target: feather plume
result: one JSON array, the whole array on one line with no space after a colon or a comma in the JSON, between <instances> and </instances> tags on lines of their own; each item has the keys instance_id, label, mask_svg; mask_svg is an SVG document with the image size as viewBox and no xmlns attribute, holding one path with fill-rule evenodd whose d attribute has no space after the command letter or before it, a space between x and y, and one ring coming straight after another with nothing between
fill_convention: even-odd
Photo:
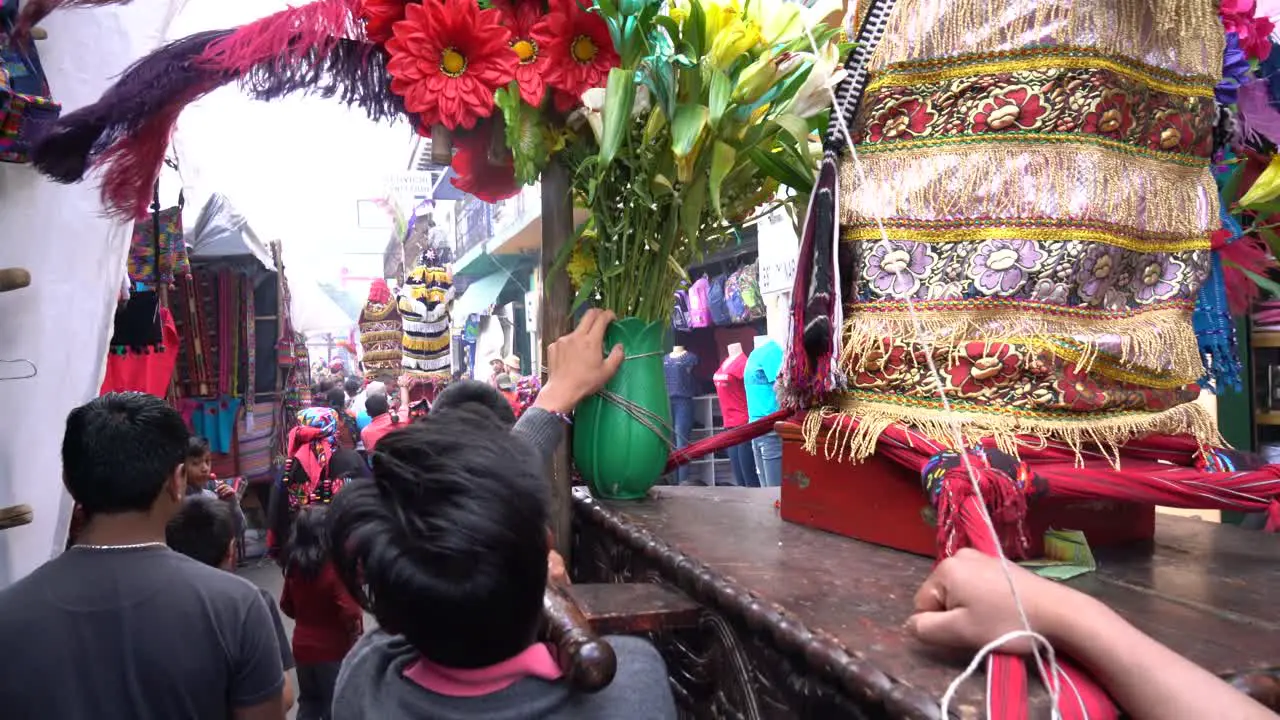
<instances>
[{"instance_id":1,"label":"feather plume","mask_svg":"<svg viewBox=\"0 0 1280 720\"><path fill-rule=\"evenodd\" d=\"M1245 138L1264 138L1274 144L1280 145L1280 112L1271 106L1267 80L1254 79L1241 86L1238 93L1239 122Z\"/></svg>"},{"instance_id":2,"label":"feather plume","mask_svg":"<svg viewBox=\"0 0 1280 720\"><path fill-rule=\"evenodd\" d=\"M1223 273L1227 290L1227 297L1231 313L1235 315L1246 314L1261 293L1257 283L1242 271L1247 271L1255 276L1266 278L1279 267L1267 243L1257 235L1245 234L1238 239L1214 250L1223 262Z\"/></svg>"},{"instance_id":3,"label":"feather plume","mask_svg":"<svg viewBox=\"0 0 1280 720\"><path fill-rule=\"evenodd\" d=\"M303 55L256 64L240 81L241 88L251 97L258 100L269 101L297 92L327 98L335 98L351 107L359 107L375 122L398 118L404 113L402 100L390 91L390 77L386 66L388 57L384 49L372 44L341 38L326 54L313 47Z\"/></svg>"},{"instance_id":4,"label":"feather plume","mask_svg":"<svg viewBox=\"0 0 1280 720\"><path fill-rule=\"evenodd\" d=\"M58 182L69 183L79 182L96 159L121 139L134 135L157 113L170 106L175 98L188 96L196 89L211 90L219 84L217 74L195 67L191 62L213 41L230 34L229 30L203 32L172 42L131 65L98 101L61 117L36 147L32 161L38 170ZM233 79L229 74L223 82Z\"/></svg>"},{"instance_id":5,"label":"feather plume","mask_svg":"<svg viewBox=\"0 0 1280 720\"><path fill-rule=\"evenodd\" d=\"M312 51L319 57L327 56L343 38L363 40L363 29L355 15L360 0L317 0L305 5L291 8L242 26L232 35L210 45L199 61L201 66L233 72L237 76L245 76L256 66L270 57L282 62L305 57Z\"/></svg>"}]
</instances>

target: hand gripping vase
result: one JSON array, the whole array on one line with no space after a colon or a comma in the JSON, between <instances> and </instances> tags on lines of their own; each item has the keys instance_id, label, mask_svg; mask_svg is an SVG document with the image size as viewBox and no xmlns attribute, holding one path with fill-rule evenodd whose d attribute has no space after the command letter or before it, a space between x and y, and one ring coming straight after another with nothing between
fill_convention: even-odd
<instances>
[{"instance_id":1,"label":"hand gripping vase","mask_svg":"<svg viewBox=\"0 0 1280 720\"><path fill-rule=\"evenodd\" d=\"M605 349L621 343L627 359L603 390L622 400L618 403L597 393L580 403L575 414L573 440L574 462L597 497L628 500L643 498L663 472L671 444L671 411L663 371L665 322L646 323L636 318L625 318L611 323L605 334Z\"/></svg>"}]
</instances>

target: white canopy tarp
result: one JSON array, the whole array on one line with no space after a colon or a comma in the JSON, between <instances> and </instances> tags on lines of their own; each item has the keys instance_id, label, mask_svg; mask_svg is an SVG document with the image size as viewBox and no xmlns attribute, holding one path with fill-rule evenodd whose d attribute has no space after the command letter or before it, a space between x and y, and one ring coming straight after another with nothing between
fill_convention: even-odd
<instances>
[{"instance_id":1,"label":"white canopy tarp","mask_svg":"<svg viewBox=\"0 0 1280 720\"><path fill-rule=\"evenodd\" d=\"M309 337L328 334L344 337L356 322L356 318L350 317L319 285L316 280L305 274L289 271L287 275L290 289L292 319L295 330Z\"/></svg>"}]
</instances>

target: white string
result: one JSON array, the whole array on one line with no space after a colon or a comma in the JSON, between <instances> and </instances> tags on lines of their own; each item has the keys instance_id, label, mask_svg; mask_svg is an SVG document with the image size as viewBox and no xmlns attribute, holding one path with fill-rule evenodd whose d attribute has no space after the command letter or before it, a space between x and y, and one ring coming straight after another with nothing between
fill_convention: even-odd
<instances>
[{"instance_id":1,"label":"white string","mask_svg":"<svg viewBox=\"0 0 1280 720\"><path fill-rule=\"evenodd\" d=\"M942 376L934 361L930 339L925 332L910 295L904 298L917 341L926 345L925 360L938 394L953 442L969 478L974 493L978 500L980 515L993 540L994 546L1023 627L1022 633L1032 635L1049 644L1032 629L1002 546L1002 541L988 513L978 477L967 452L962 430L946 395ZM1060 718L1059 705L1060 688L1058 666L1050 646L1048 667L1040 654L1040 643L1033 643L1033 654L1038 671L1051 696L1053 718ZM867 177L844 119L845 105L841 104L829 83L825 88L832 101L832 112L837 113L839 119L835 124L844 140L860 183L867 184ZM956 687L971 675L974 667L991 649L985 649L975 659L969 670L955 680L941 704L942 716L947 717L947 704ZM878 230L883 249L889 251L889 242L881 214L873 205L872 214ZM812 25L805 16L805 32L816 57L822 54L814 36ZM832 264L838 268L838 257L833 255ZM832 329L838 335L843 330L837 326ZM833 221L837 228L840 220L837 216ZM823 238L816 238L815 242L824 242ZM870 60L870 54L864 61Z\"/></svg>"},{"instance_id":2,"label":"white string","mask_svg":"<svg viewBox=\"0 0 1280 720\"><path fill-rule=\"evenodd\" d=\"M1055 652L1050 642L1042 634L1029 630L1013 630L1002 635L989 643L979 650L964 671L951 682L943 696L940 705L941 718L949 718L950 705L959 689L976 673L983 662L994 652L1013 640L1028 638L1036 649L1043 647L1051 663L1055 663ZM987 716L991 717L991 694L989 686L986 700ZM1088 716L1082 699L1077 691L1076 696L1086 720ZM1054 712L1057 716L1057 706L1055 702Z\"/></svg>"}]
</instances>

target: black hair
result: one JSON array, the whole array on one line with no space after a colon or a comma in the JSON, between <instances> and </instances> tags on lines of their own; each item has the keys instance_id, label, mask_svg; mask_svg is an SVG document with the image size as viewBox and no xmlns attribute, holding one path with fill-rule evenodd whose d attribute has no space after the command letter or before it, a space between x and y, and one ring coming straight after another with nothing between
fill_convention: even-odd
<instances>
[{"instance_id":1,"label":"black hair","mask_svg":"<svg viewBox=\"0 0 1280 720\"><path fill-rule=\"evenodd\" d=\"M336 386L337 380L333 378L326 378L320 381L319 386L320 394L326 394Z\"/></svg>"},{"instance_id":2,"label":"black hair","mask_svg":"<svg viewBox=\"0 0 1280 720\"><path fill-rule=\"evenodd\" d=\"M345 391L342 387L335 387L327 391L326 398L327 406L339 411L343 410L345 406L347 397Z\"/></svg>"},{"instance_id":3,"label":"black hair","mask_svg":"<svg viewBox=\"0 0 1280 720\"><path fill-rule=\"evenodd\" d=\"M509 402L497 389L485 383L473 380L463 380L448 385L437 397L432 406L432 413L471 404L480 405L495 415L498 419L509 427L515 424L516 418Z\"/></svg>"},{"instance_id":4,"label":"black hair","mask_svg":"<svg viewBox=\"0 0 1280 720\"><path fill-rule=\"evenodd\" d=\"M389 403L387 397L383 395L372 395L367 397L365 404L365 411L370 418L376 418L388 412L389 408ZM397 419L393 414L393 422Z\"/></svg>"},{"instance_id":5,"label":"black hair","mask_svg":"<svg viewBox=\"0 0 1280 720\"><path fill-rule=\"evenodd\" d=\"M158 397L136 392L106 394L75 409L68 415L61 449L65 487L86 514L148 511L184 459L190 434L180 414Z\"/></svg>"},{"instance_id":6,"label":"black hair","mask_svg":"<svg viewBox=\"0 0 1280 720\"><path fill-rule=\"evenodd\" d=\"M210 453L211 449L208 440L201 436L191 435L187 444L185 456L186 459L196 459L201 458Z\"/></svg>"},{"instance_id":7,"label":"black hair","mask_svg":"<svg viewBox=\"0 0 1280 720\"><path fill-rule=\"evenodd\" d=\"M401 635L428 660L452 668L487 667L517 655L536 639L547 578L548 491L539 454L485 408L469 405L434 411L423 421L384 436L373 455L373 479L353 481L335 496L330 518L334 564L352 595L390 632Z\"/></svg>"},{"instance_id":8,"label":"black hair","mask_svg":"<svg viewBox=\"0 0 1280 720\"><path fill-rule=\"evenodd\" d=\"M285 573L296 572L306 579L316 579L330 558L330 538L327 506L318 504L303 506L294 519L285 556Z\"/></svg>"},{"instance_id":9,"label":"black hair","mask_svg":"<svg viewBox=\"0 0 1280 720\"><path fill-rule=\"evenodd\" d=\"M370 470L368 464L358 451L347 449L339 449L333 453L329 460L328 471L328 478L370 478Z\"/></svg>"},{"instance_id":10,"label":"black hair","mask_svg":"<svg viewBox=\"0 0 1280 720\"><path fill-rule=\"evenodd\" d=\"M175 551L212 567L219 567L226 557L231 543L235 536L235 524L231 510L226 502L201 494L185 497L179 511L167 524L165 538L169 547Z\"/></svg>"},{"instance_id":11,"label":"black hair","mask_svg":"<svg viewBox=\"0 0 1280 720\"><path fill-rule=\"evenodd\" d=\"M354 396L358 394L364 386L362 382L357 376L348 376L344 383L344 389L346 394L350 396Z\"/></svg>"}]
</instances>

